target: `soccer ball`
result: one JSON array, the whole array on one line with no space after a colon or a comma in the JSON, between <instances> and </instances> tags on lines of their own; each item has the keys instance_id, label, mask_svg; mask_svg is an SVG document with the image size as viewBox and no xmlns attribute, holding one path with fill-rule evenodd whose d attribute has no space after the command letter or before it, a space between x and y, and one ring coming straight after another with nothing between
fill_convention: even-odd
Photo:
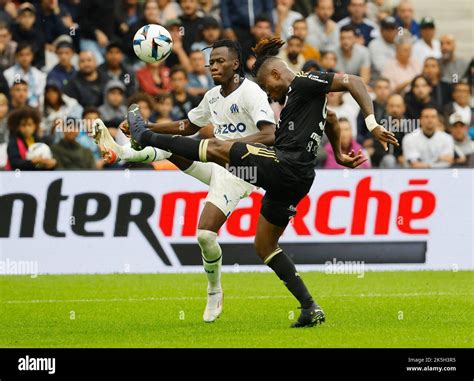
<instances>
[{"instance_id":1,"label":"soccer ball","mask_svg":"<svg viewBox=\"0 0 474 381\"><path fill-rule=\"evenodd\" d=\"M28 148L27 157L26 155L27 160L31 160L42 157L44 159L52 159L52 153L48 145L44 143L34 143Z\"/></svg>"},{"instance_id":2,"label":"soccer ball","mask_svg":"<svg viewBox=\"0 0 474 381\"><path fill-rule=\"evenodd\" d=\"M155 24L148 24L138 30L134 37L133 46L135 53L140 60L149 63L156 63L164 60L171 54L173 42L170 33L163 26Z\"/></svg>"}]
</instances>

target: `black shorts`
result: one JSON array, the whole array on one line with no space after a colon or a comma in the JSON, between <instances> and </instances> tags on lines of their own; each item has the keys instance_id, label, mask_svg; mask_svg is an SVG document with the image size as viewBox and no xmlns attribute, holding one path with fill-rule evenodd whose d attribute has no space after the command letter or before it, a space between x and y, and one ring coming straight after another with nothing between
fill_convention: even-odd
<instances>
[{"instance_id":1,"label":"black shorts","mask_svg":"<svg viewBox=\"0 0 474 381\"><path fill-rule=\"evenodd\" d=\"M271 223L278 226L285 227L296 213L296 206L299 202L309 191L313 181L303 180L297 176L289 165L280 160L275 150L262 144L235 142L232 146L230 152L230 167L228 168L230 172L246 181L266 190L265 196L262 201L261 214Z\"/></svg>"}]
</instances>

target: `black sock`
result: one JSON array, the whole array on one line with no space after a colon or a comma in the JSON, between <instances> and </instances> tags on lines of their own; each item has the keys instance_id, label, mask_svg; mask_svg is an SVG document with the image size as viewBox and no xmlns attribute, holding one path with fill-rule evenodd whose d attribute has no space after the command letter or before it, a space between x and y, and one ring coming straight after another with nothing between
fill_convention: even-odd
<instances>
[{"instance_id":1,"label":"black sock","mask_svg":"<svg viewBox=\"0 0 474 381\"><path fill-rule=\"evenodd\" d=\"M143 146L153 146L165 150L194 161L200 161L200 148L204 141L195 140L190 138L175 135L159 134L148 130L143 132L139 143Z\"/></svg>"},{"instance_id":2,"label":"black sock","mask_svg":"<svg viewBox=\"0 0 474 381\"><path fill-rule=\"evenodd\" d=\"M288 289L300 303L302 308L309 308L314 302L312 297L305 285L303 281L299 276L292 260L282 251L272 257L267 264L277 275L284 283Z\"/></svg>"}]
</instances>

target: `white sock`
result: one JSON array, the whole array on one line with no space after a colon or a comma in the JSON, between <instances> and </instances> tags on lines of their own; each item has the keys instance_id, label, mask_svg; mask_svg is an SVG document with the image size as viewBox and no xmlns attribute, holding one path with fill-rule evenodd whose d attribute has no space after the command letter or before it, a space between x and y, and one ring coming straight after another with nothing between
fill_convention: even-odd
<instances>
[{"instance_id":1,"label":"white sock","mask_svg":"<svg viewBox=\"0 0 474 381\"><path fill-rule=\"evenodd\" d=\"M190 165L190 167L189 168L183 171L185 173L197 179L207 185L209 185L211 180L212 172L212 164L210 163L206 163L195 161Z\"/></svg>"},{"instance_id":2,"label":"white sock","mask_svg":"<svg viewBox=\"0 0 474 381\"><path fill-rule=\"evenodd\" d=\"M126 161L131 162L151 163L151 162L164 160L170 157L172 154L166 151L153 147L148 146L139 151L137 151L128 146L122 146L120 154L119 153L120 158Z\"/></svg>"},{"instance_id":3,"label":"white sock","mask_svg":"<svg viewBox=\"0 0 474 381\"><path fill-rule=\"evenodd\" d=\"M218 292L222 291L221 283L222 251L220 246L217 241L217 233L211 231L198 229L197 232L198 242L202 252L203 264L208 280L208 292Z\"/></svg>"}]
</instances>

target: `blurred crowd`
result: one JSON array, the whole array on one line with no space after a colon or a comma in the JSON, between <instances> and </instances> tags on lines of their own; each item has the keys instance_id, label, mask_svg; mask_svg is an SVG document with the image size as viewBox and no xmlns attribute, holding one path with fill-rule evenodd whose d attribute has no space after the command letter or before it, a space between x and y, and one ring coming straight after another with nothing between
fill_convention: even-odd
<instances>
[{"instance_id":1,"label":"blurred crowd","mask_svg":"<svg viewBox=\"0 0 474 381\"><path fill-rule=\"evenodd\" d=\"M122 168L125 164L105 164L97 147L88 133L93 120L101 117L119 144L127 144L127 139L118 128L130 103L139 103L146 119L161 122L185 119L189 110L196 107L213 82L206 67L212 43L221 38L237 39L242 45L244 67L249 74L255 59L251 49L258 41L277 34L287 41L279 56L296 72L314 70L353 74L362 77L372 96L377 121L395 133L401 144L386 151L368 133L359 107L348 93L329 93L327 106L340 118L342 151L361 150L370 158L363 167L389 168L406 167L418 168L474 166L473 60L460 57L456 51L456 38L451 35L438 35L435 20L427 15L416 15L411 1L407 0L145 0L40 0L31 2L0 0L0 170L107 169ZM173 39L173 52L163 63L144 64L135 57L132 44L133 37L139 28L148 23L161 24L167 28ZM330 144L323 140L318 156L321 168L338 168ZM28 147L39 141L50 145L52 156L28 159ZM202 130L202 136L212 136L212 128ZM147 164L133 167L157 168Z\"/></svg>"}]
</instances>

